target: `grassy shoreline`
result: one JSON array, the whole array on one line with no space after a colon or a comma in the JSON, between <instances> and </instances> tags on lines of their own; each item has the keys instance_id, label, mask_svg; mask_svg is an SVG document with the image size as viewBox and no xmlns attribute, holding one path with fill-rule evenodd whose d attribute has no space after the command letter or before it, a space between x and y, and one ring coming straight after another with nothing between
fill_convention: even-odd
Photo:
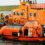
<instances>
[{"instance_id":1,"label":"grassy shoreline","mask_svg":"<svg viewBox=\"0 0 45 45\"><path fill-rule=\"evenodd\" d=\"M14 5L16 6L0 6L0 11L6 11L4 10L9 11L11 11L9 10L15 9L19 7L19 5Z\"/></svg>"}]
</instances>

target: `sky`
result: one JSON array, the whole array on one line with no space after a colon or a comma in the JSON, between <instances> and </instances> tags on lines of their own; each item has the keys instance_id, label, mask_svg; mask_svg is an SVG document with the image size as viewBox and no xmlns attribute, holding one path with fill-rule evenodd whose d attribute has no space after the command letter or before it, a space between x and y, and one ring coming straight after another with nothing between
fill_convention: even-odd
<instances>
[{"instance_id":1,"label":"sky","mask_svg":"<svg viewBox=\"0 0 45 45\"><path fill-rule=\"evenodd\" d=\"M18 0L0 0L0 6L12 5L19 5L20 3L20 1ZM44 3L45 1L45 0L37 0L38 3Z\"/></svg>"},{"instance_id":2,"label":"sky","mask_svg":"<svg viewBox=\"0 0 45 45\"><path fill-rule=\"evenodd\" d=\"M45 0L37 0L37 3L45 3Z\"/></svg>"}]
</instances>

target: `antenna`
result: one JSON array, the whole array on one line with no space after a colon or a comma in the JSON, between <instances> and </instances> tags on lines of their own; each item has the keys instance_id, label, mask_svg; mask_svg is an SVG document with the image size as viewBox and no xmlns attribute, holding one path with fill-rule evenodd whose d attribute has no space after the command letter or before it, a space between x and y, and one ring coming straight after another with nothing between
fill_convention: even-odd
<instances>
[{"instance_id":1,"label":"antenna","mask_svg":"<svg viewBox=\"0 0 45 45\"><path fill-rule=\"evenodd\" d=\"M36 3L38 2L35 0L35 4Z\"/></svg>"}]
</instances>

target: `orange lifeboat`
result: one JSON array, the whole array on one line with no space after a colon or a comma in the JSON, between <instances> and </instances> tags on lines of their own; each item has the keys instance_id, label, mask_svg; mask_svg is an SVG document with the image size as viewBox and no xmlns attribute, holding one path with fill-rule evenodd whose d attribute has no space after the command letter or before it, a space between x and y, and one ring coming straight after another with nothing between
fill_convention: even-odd
<instances>
[{"instance_id":1,"label":"orange lifeboat","mask_svg":"<svg viewBox=\"0 0 45 45\"><path fill-rule=\"evenodd\" d=\"M1 31L0 35L2 35L3 33L4 37L4 38L9 39L10 39L13 40L11 39L22 41L44 41L45 40L44 36L45 38L45 34L44 31L45 33L44 29L44 27L42 31L42 26L36 21L30 21L32 22L28 22L23 26L5 26L1 29L0 33Z\"/></svg>"}]
</instances>

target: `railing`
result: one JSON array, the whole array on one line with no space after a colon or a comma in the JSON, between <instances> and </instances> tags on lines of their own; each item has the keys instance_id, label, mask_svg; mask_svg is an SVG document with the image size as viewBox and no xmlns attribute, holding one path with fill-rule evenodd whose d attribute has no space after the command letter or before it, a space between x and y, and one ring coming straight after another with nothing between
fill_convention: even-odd
<instances>
[{"instance_id":1,"label":"railing","mask_svg":"<svg viewBox=\"0 0 45 45\"><path fill-rule=\"evenodd\" d=\"M30 4L30 7L33 8L41 8L42 9L43 8L44 10L45 6L45 3L42 3L38 4Z\"/></svg>"}]
</instances>

